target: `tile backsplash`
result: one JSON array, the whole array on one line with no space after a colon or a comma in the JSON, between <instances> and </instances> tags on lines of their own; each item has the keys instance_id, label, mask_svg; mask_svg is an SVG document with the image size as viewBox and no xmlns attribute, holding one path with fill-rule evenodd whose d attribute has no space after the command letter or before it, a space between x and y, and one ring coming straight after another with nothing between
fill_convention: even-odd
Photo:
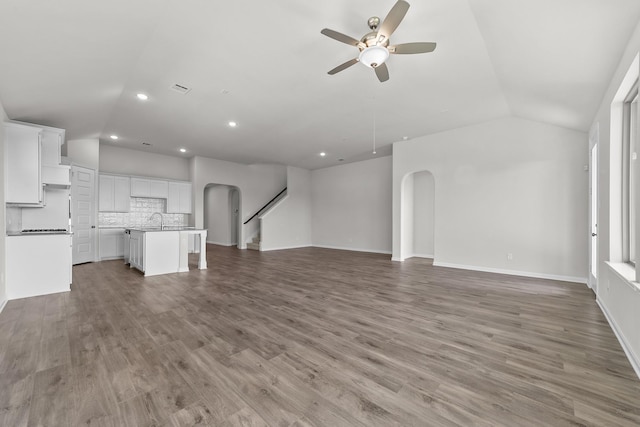
<instances>
[{"instance_id":1,"label":"tile backsplash","mask_svg":"<svg viewBox=\"0 0 640 427\"><path fill-rule=\"evenodd\" d=\"M140 198L131 197L130 200L130 212L125 213L109 212L99 212L98 217L98 223L99 227L139 227L160 226L160 218L157 216L150 220L151 215L155 212L163 213L164 225L175 226L184 226L188 225L188 214L166 214L166 199Z\"/></svg>"}]
</instances>

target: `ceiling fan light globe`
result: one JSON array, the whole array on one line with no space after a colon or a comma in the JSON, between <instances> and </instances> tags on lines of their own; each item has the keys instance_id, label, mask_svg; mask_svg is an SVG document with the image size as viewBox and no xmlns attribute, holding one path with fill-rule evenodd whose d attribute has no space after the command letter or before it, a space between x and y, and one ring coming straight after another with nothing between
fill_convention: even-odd
<instances>
[{"instance_id":1,"label":"ceiling fan light globe","mask_svg":"<svg viewBox=\"0 0 640 427\"><path fill-rule=\"evenodd\" d=\"M384 63L389 57L389 53L388 49L382 46L378 46L374 45L366 48L360 52L359 58L359 62L370 68L375 68L380 65Z\"/></svg>"}]
</instances>

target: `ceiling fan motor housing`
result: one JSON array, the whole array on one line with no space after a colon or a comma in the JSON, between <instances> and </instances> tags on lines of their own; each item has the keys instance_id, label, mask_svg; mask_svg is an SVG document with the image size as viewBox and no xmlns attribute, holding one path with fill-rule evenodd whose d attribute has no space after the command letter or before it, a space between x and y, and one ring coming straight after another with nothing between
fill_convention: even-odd
<instances>
[{"instance_id":1,"label":"ceiling fan motor housing","mask_svg":"<svg viewBox=\"0 0 640 427\"><path fill-rule=\"evenodd\" d=\"M368 19L368 25L370 29L375 31L379 25L380 23L380 18L376 16L374 16Z\"/></svg>"}]
</instances>

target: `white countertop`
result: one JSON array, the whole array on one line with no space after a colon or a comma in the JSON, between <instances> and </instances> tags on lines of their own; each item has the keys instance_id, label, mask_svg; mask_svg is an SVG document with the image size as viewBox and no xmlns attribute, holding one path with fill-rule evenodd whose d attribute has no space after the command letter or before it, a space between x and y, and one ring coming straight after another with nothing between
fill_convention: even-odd
<instances>
[{"instance_id":1,"label":"white countertop","mask_svg":"<svg viewBox=\"0 0 640 427\"><path fill-rule=\"evenodd\" d=\"M145 232L157 232L178 231L204 231L204 229L196 229L195 227L183 226L166 226L162 228L158 227L123 227L127 230Z\"/></svg>"}]
</instances>

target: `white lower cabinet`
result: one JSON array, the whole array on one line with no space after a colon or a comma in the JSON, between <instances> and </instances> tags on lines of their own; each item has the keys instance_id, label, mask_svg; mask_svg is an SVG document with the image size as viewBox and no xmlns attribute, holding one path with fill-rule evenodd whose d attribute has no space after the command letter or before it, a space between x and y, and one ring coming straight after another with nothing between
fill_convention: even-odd
<instances>
[{"instance_id":1,"label":"white lower cabinet","mask_svg":"<svg viewBox=\"0 0 640 427\"><path fill-rule=\"evenodd\" d=\"M115 259L124 257L124 228L104 228L99 230L99 251L101 260Z\"/></svg>"},{"instance_id":2,"label":"white lower cabinet","mask_svg":"<svg viewBox=\"0 0 640 427\"><path fill-rule=\"evenodd\" d=\"M144 247L144 233L140 231L132 230L131 229L129 237L129 260L130 266L138 269L143 272L145 271L144 264L144 259L143 255Z\"/></svg>"},{"instance_id":3,"label":"white lower cabinet","mask_svg":"<svg viewBox=\"0 0 640 427\"><path fill-rule=\"evenodd\" d=\"M72 278L72 247L71 234L53 234L49 235L32 235L6 236L6 286L7 296L9 300L69 291Z\"/></svg>"}]
</instances>

